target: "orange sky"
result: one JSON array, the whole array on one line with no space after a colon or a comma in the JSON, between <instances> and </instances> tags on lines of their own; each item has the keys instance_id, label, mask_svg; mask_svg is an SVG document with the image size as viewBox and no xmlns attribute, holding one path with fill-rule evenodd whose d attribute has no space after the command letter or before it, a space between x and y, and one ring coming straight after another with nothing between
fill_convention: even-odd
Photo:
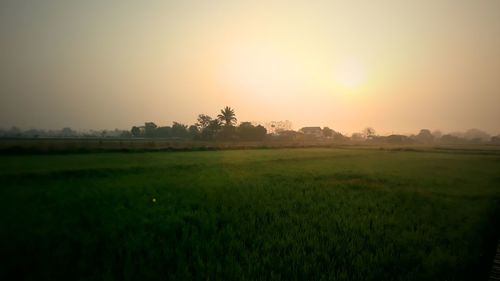
<instances>
[{"instance_id":1,"label":"orange sky","mask_svg":"<svg viewBox=\"0 0 500 281\"><path fill-rule=\"evenodd\" d=\"M291 120L296 129L302 126L326 126L347 133L361 130L364 126L372 126L380 133L402 132L409 133L425 128L449 131L482 128L496 135L500 131L500 0L459 1L242 1L1 1L0 6L0 75L0 126L51 128L70 126L74 128L127 128L150 120L164 126L174 121L194 123L198 113L213 115L226 104L235 108L239 121Z\"/></svg>"}]
</instances>

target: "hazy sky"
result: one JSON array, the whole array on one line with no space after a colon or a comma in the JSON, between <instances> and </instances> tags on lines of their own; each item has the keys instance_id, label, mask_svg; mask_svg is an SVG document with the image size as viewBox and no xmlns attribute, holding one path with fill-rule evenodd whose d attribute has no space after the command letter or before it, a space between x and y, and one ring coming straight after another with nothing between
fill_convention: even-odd
<instances>
[{"instance_id":1,"label":"hazy sky","mask_svg":"<svg viewBox=\"0 0 500 281\"><path fill-rule=\"evenodd\" d=\"M342 132L357 131L368 125L383 133L397 132L410 133L425 128L449 131L482 128L494 134L500 133L500 0L338 1L174 1L34 0L1 0L0 8L0 128L13 126L47 128L126 128L151 120L160 125L169 125L173 121L194 123L199 112L214 116L225 105L235 108L239 121L291 120L296 129L307 125L328 126Z\"/></svg>"}]
</instances>

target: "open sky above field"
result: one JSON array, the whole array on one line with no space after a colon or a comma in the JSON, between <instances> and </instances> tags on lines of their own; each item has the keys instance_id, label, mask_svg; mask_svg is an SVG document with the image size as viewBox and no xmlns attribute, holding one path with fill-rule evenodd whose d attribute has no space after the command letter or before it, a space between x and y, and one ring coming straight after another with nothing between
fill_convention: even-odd
<instances>
[{"instance_id":1,"label":"open sky above field","mask_svg":"<svg viewBox=\"0 0 500 281\"><path fill-rule=\"evenodd\" d=\"M0 126L55 128L70 126L74 128L127 128L149 120L162 125L177 121L193 124L199 112L214 116L225 104L235 108L239 121L291 120L295 128L303 126L328 126L342 132L354 132L371 125L381 133L397 132L408 133L423 128L451 131L478 127L497 135L500 131L500 0L352 1L113 1L103 0L73 1L41 0L20 1L8 0L0 2Z\"/></svg>"}]
</instances>

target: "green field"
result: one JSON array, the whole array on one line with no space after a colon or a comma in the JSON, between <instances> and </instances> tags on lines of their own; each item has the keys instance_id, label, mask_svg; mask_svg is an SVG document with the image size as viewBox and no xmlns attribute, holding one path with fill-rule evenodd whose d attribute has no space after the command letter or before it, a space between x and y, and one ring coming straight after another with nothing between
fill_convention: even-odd
<instances>
[{"instance_id":1,"label":"green field","mask_svg":"<svg viewBox=\"0 0 500 281\"><path fill-rule=\"evenodd\" d=\"M54 154L0 156L0 223L1 278L36 280L487 280L500 228L500 155L498 151L429 149L424 151L377 149L346 147L333 149L322 148L181 152Z\"/></svg>"}]
</instances>

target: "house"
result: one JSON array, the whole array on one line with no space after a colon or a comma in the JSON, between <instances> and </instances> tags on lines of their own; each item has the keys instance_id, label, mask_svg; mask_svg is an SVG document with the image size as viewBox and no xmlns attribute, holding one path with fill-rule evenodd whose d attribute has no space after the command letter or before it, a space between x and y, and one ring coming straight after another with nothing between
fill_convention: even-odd
<instances>
[{"instance_id":1,"label":"house","mask_svg":"<svg viewBox=\"0 0 500 281\"><path fill-rule=\"evenodd\" d=\"M304 127L299 130L299 131L303 133L304 135L318 137L316 138L320 138L324 135L323 134L321 127Z\"/></svg>"},{"instance_id":2,"label":"house","mask_svg":"<svg viewBox=\"0 0 500 281\"><path fill-rule=\"evenodd\" d=\"M300 139L300 136L301 134L295 131L291 130L286 130L284 131L280 131L278 135L276 135L276 137L278 140L287 141L292 141Z\"/></svg>"},{"instance_id":3,"label":"house","mask_svg":"<svg viewBox=\"0 0 500 281\"><path fill-rule=\"evenodd\" d=\"M408 137L404 135L393 134L386 137L385 136L385 140L387 143L394 144L400 144L411 143L414 141Z\"/></svg>"}]
</instances>

